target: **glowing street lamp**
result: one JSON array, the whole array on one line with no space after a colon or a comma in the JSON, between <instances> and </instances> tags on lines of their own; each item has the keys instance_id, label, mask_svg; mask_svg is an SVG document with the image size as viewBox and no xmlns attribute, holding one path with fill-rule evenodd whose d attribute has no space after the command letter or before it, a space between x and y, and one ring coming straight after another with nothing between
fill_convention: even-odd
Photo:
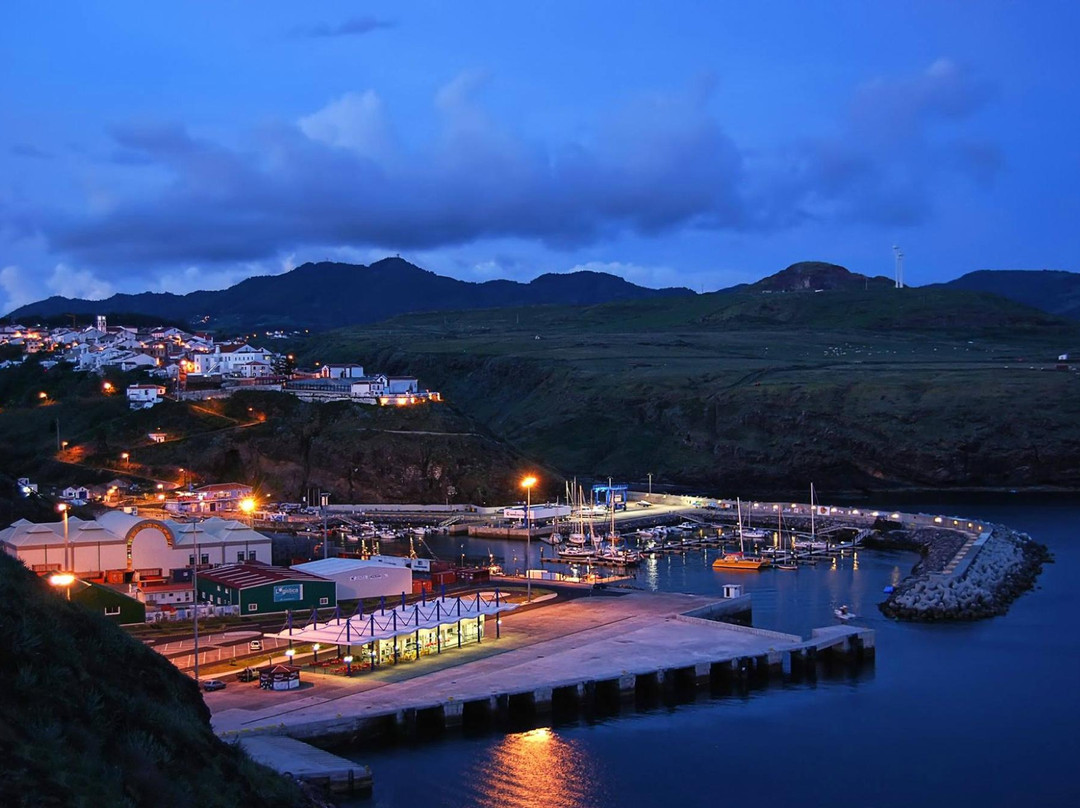
<instances>
[{"instance_id":1,"label":"glowing street lamp","mask_svg":"<svg viewBox=\"0 0 1080 808\"><path fill-rule=\"evenodd\" d=\"M346 655L343 659L346 665L346 675L351 678L351 665L353 661L353 655Z\"/></svg>"},{"instance_id":2,"label":"glowing street lamp","mask_svg":"<svg viewBox=\"0 0 1080 808\"><path fill-rule=\"evenodd\" d=\"M65 589L66 599L70 601L70 588L75 580L75 576L70 573L54 573L48 578L48 582L55 587L62 587Z\"/></svg>"},{"instance_id":3,"label":"glowing street lamp","mask_svg":"<svg viewBox=\"0 0 1080 808\"><path fill-rule=\"evenodd\" d=\"M526 517L527 537L527 546L525 562L525 568L527 583L527 602L531 602L531 577L529 574L529 568L531 552L531 491L537 482L537 477L529 475L525 477L521 482L521 486L526 489L527 497Z\"/></svg>"},{"instance_id":4,"label":"glowing street lamp","mask_svg":"<svg viewBox=\"0 0 1080 808\"><path fill-rule=\"evenodd\" d=\"M105 381L102 386L103 393L107 395L111 394L115 392L115 388L113 384L109 381Z\"/></svg>"},{"instance_id":5,"label":"glowing street lamp","mask_svg":"<svg viewBox=\"0 0 1080 808\"><path fill-rule=\"evenodd\" d=\"M123 452L120 456L124 461L126 466L130 466L130 454L127 452Z\"/></svg>"},{"instance_id":6,"label":"glowing street lamp","mask_svg":"<svg viewBox=\"0 0 1080 808\"><path fill-rule=\"evenodd\" d=\"M321 646L319 643L315 643L312 645L313 659L313 664L318 664L317 653Z\"/></svg>"},{"instance_id":7,"label":"glowing street lamp","mask_svg":"<svg viewBox=\"0 0 1080 808\"><path fill-rule=\"evenodd\" d=\"M239 503L240 509L249 519L249 526L251 523L252 515L255 508L255 500L252 498L245 498Z\"/></svg>"},{"instance_id":8,"label":"glowing street lamp","mask_svg":"<svg viewBox=\"0 0 1080 808\"><path fill-rule=\"evenodd\" d=\"M71 563L69 549L68 514L69 506L65 503L59 503L56 507L57 511L62 514L64 546L64 569L69 570L75 566Z\"/></svg>"},{"instance_id":9,"label":"glowing street lamp","mask_svg":"<svg viewBox=\"0 0 1080 808\"><path fill-rule=\"evenodd\" d=\"M296 652L294 648L288 648L285 652L285 656L287 657L288 663L291 665Z\"/></svg>"}]
</instances>

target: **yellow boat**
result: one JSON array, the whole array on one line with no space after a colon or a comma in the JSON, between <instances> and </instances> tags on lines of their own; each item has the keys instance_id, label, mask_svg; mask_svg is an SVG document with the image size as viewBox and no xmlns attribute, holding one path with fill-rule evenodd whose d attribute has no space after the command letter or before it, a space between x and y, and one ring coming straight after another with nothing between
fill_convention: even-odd
<instances>
[{"instance_id":1,"label":"yellow boat","mask_svg":"<svg viewBox=\"0 0 1080 808\"><path fill-rule=\"evenodd\" d=\"M768 558L754 557L747 557L741 552L734 552L725 554L713 562L712 567L716 569L749 570L759 570L771 566L771 562Z\"/></svg>"}]
</instances>

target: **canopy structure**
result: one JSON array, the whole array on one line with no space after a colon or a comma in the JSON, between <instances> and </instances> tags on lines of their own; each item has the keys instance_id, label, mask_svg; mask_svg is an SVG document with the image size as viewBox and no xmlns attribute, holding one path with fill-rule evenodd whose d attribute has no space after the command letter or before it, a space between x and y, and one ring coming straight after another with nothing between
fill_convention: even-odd
<instances>
[{"instance_id":1,"label":"canopy structure","mask_svg":"<svg viewBox=\"0 0 1080 808\"><path fill-rule=\"evenodd\" d=\"M286 628L281 632L267 635L302 643L315 643L343 646L364 644L413 634L419 630L428 630L459 623L463 620L497 615L516 608L517 604L509 603L497 591L462 597L440 597L430 601L408 605L403 603L393 608L380 608L366 615L361 610L349 617L336 616L323 623L316 619L299 628L291 625L291 614Z\"/></svg>"}]
</instances>

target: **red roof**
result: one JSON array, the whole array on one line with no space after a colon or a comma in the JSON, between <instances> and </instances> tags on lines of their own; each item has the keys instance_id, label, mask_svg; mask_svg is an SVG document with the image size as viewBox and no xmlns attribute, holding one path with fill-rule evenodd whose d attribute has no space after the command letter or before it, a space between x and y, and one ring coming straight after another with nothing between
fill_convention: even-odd
<instances>
[{"instance_id":1,"label":"red roof","mask_svg":"<svg viewBox=\"0 0 1080 808\"><path fill-rule=\"evenodd\" d=\"M300 581L327 583L327 579L297 570L273 566L261 563L250 563L246 562L214 568L199 574L200 579L222 584L235 589L244 589L274 583Z\"/></svg>"}]
</instances>

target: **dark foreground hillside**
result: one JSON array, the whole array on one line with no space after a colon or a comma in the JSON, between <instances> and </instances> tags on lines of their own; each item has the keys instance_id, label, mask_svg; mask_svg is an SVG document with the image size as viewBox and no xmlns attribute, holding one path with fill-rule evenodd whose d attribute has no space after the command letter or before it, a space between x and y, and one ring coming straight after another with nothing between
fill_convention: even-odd
<instances>
[{"instance_id":1,"label":"dark foreground hillside","mask_svg":"<svg viewBox=\"0 0 1080 808\"><path fill-rule=\"evenodd\" d=\"M238 748L220 741L211 731L208 711L193 681L120 629L49 591L47 585L13 559L0 554L0 756L0 806L155 806L161 808L187 806L305 806L309 801L294 784L250 760Z\"/></svg>"}]
</instances>

